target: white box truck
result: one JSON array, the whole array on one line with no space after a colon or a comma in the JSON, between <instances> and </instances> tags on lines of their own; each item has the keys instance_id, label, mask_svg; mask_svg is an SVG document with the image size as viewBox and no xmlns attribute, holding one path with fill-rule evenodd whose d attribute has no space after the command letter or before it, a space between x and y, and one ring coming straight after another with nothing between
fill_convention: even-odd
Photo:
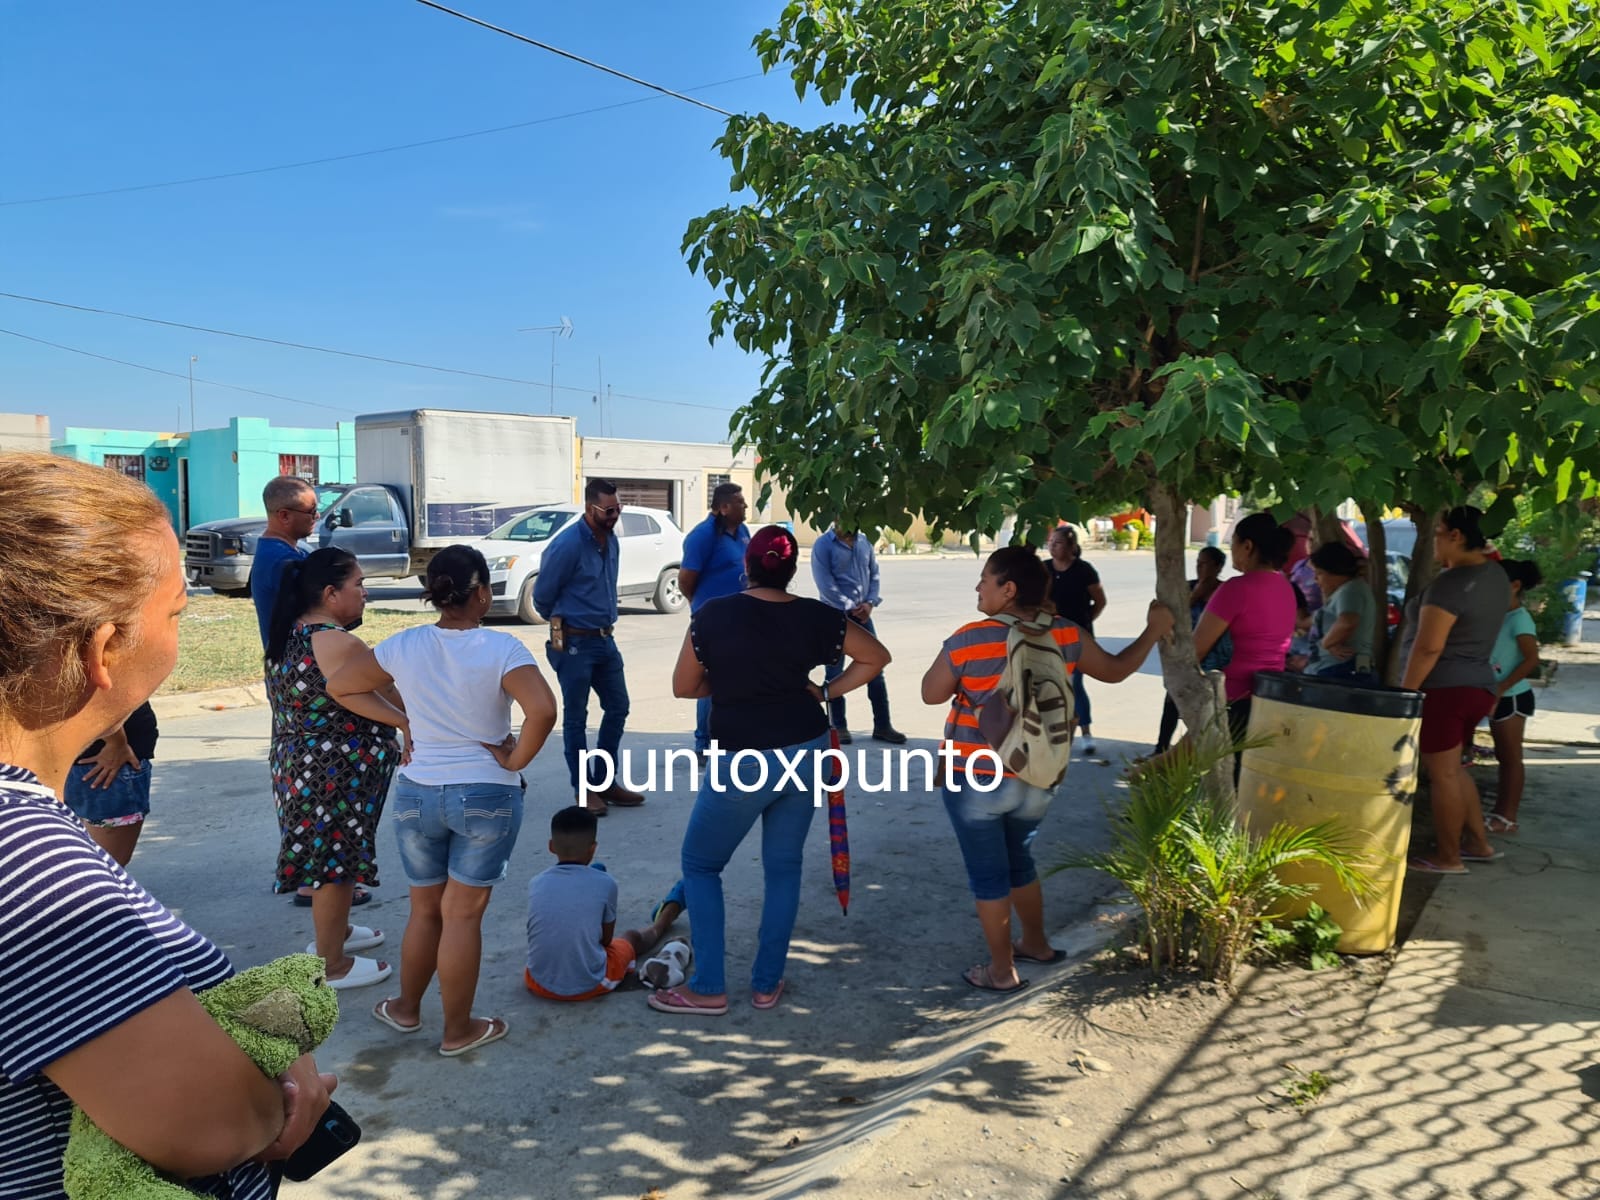
<instances>
[{"instance_id":1,"label":"white box truck","mask_svg":"<svg viewBox=\"0 0 1600 1200\"><path fill-rule=\"evenodd\" d=\"M446 545L481 538L535 505L572 502L578 493L576 419L567 417L420 409L356 417L356 483L318 486L319 523L305 547L340 546L356 554L369 578L392 578L423 574L432 555ZM191 527L185 538L186 568L190 581L225 593L246 594L256 540L266 527L263 518L242 518Z\"/></svg>"}]
</instances>

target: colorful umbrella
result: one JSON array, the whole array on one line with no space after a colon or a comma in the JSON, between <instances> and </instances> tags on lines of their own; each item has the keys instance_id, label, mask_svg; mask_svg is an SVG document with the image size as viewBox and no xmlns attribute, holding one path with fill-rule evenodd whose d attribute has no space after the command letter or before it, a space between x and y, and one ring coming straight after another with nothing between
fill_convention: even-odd
<instances>
[{"instance_id":1,"label":"colorful umbrella","mask_svg":"<svg viewBox=\"0 0 1600 1200\"><path fill-rule=\"evenodd\" d=\"M828 804L828 820L832 873L842 911L847 915L850 895L851 866L842 774L839 770L829 781ZM830 732L831 749L840 752L841 746L837 730Z\"/></svg>"}]
</instances>

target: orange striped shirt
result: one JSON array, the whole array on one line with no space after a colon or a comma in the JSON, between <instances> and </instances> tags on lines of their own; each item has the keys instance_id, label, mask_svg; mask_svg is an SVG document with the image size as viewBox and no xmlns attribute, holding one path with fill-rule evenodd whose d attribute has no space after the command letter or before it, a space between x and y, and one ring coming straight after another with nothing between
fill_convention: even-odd
<instances>
[{"instance_id":1,"label":"orange striped shirt","mask_svg":"<svg viewBox=\"0 0 1600 1200\"><path fill-rule=\"evenodd\" d=\"M945 726L944 739L963 763L977 750L992 749L979 732L977 713L999 684L1006 663L1006 645L1010 626L991 617L962 626L943 643L943 655L957 679L957 688ZM1056 616L1050 632L1061 650L1069 678L1077 669L1084 633L1077 624ZM993 773L986 758L970 765L973 776L990 777Z\"/></svg>"}]
</instances>

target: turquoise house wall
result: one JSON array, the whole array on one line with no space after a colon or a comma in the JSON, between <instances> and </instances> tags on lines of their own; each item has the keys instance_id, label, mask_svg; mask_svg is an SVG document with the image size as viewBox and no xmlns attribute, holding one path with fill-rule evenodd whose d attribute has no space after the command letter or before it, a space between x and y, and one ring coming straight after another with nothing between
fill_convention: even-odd
<instances>
[{"instance_id":1,"label":"turquoise house wall","mask_svg":"<svg viewBox=\"0 0 1600 1200\"><path fill-rule=\"evenodd\" d=\"M263 418L232 418L226 428L199 430L187 435L69 427L51 449L57 454L102 466L107 454L141 454L145 459L145 481L166 505L176 527L179 522L179 478L186 459L188 475L188 524L262 515L261 492L267 482L279 473L279 454L316 455L320 482L352 482L355 473L354 424L348 421L328 429L276 427Z\"/></svg>"},{"instance_id":2,"label":"turquoise house wall","mask_svg":"<svg viewBox=\"0 0 1600 1200\"><path fill-rule=\"evenodd\" d=\"M164 504L175 527L178 522L179 460L184 451L185 440L181 434L69 427L64 430L63 439L52 446L53 453L103 467L107 455L136 455L144 458L144 481Z\"/></svg>"}]
</instances>

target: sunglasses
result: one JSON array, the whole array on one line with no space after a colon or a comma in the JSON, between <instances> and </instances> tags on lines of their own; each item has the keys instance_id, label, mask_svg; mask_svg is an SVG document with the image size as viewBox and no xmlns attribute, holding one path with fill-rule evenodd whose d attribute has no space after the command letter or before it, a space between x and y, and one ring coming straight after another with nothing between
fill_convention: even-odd
<instances>
[{"instance_id":1,"label":"sunglasses","mask_svg":"<svg viewBox=\"0 0 1600 1200\"><path fill-rule=\"evenodd\" d=\"M590 505L601 515L607 517L615 516L620 514L622 510L622 506L619 504L608 507L602 507L598 505Z\"/></svg>"},{"instance_id":2,"label":"sunglasses","mask_svg":"<svg viewBox=\"0 0 1600 1200\"><path fill-rule=\"evenodd\" d=\"M318 510L314 509L302 509L287 507L279 510L302 515L318 516Z\"/></svg>"}]
</instances>

